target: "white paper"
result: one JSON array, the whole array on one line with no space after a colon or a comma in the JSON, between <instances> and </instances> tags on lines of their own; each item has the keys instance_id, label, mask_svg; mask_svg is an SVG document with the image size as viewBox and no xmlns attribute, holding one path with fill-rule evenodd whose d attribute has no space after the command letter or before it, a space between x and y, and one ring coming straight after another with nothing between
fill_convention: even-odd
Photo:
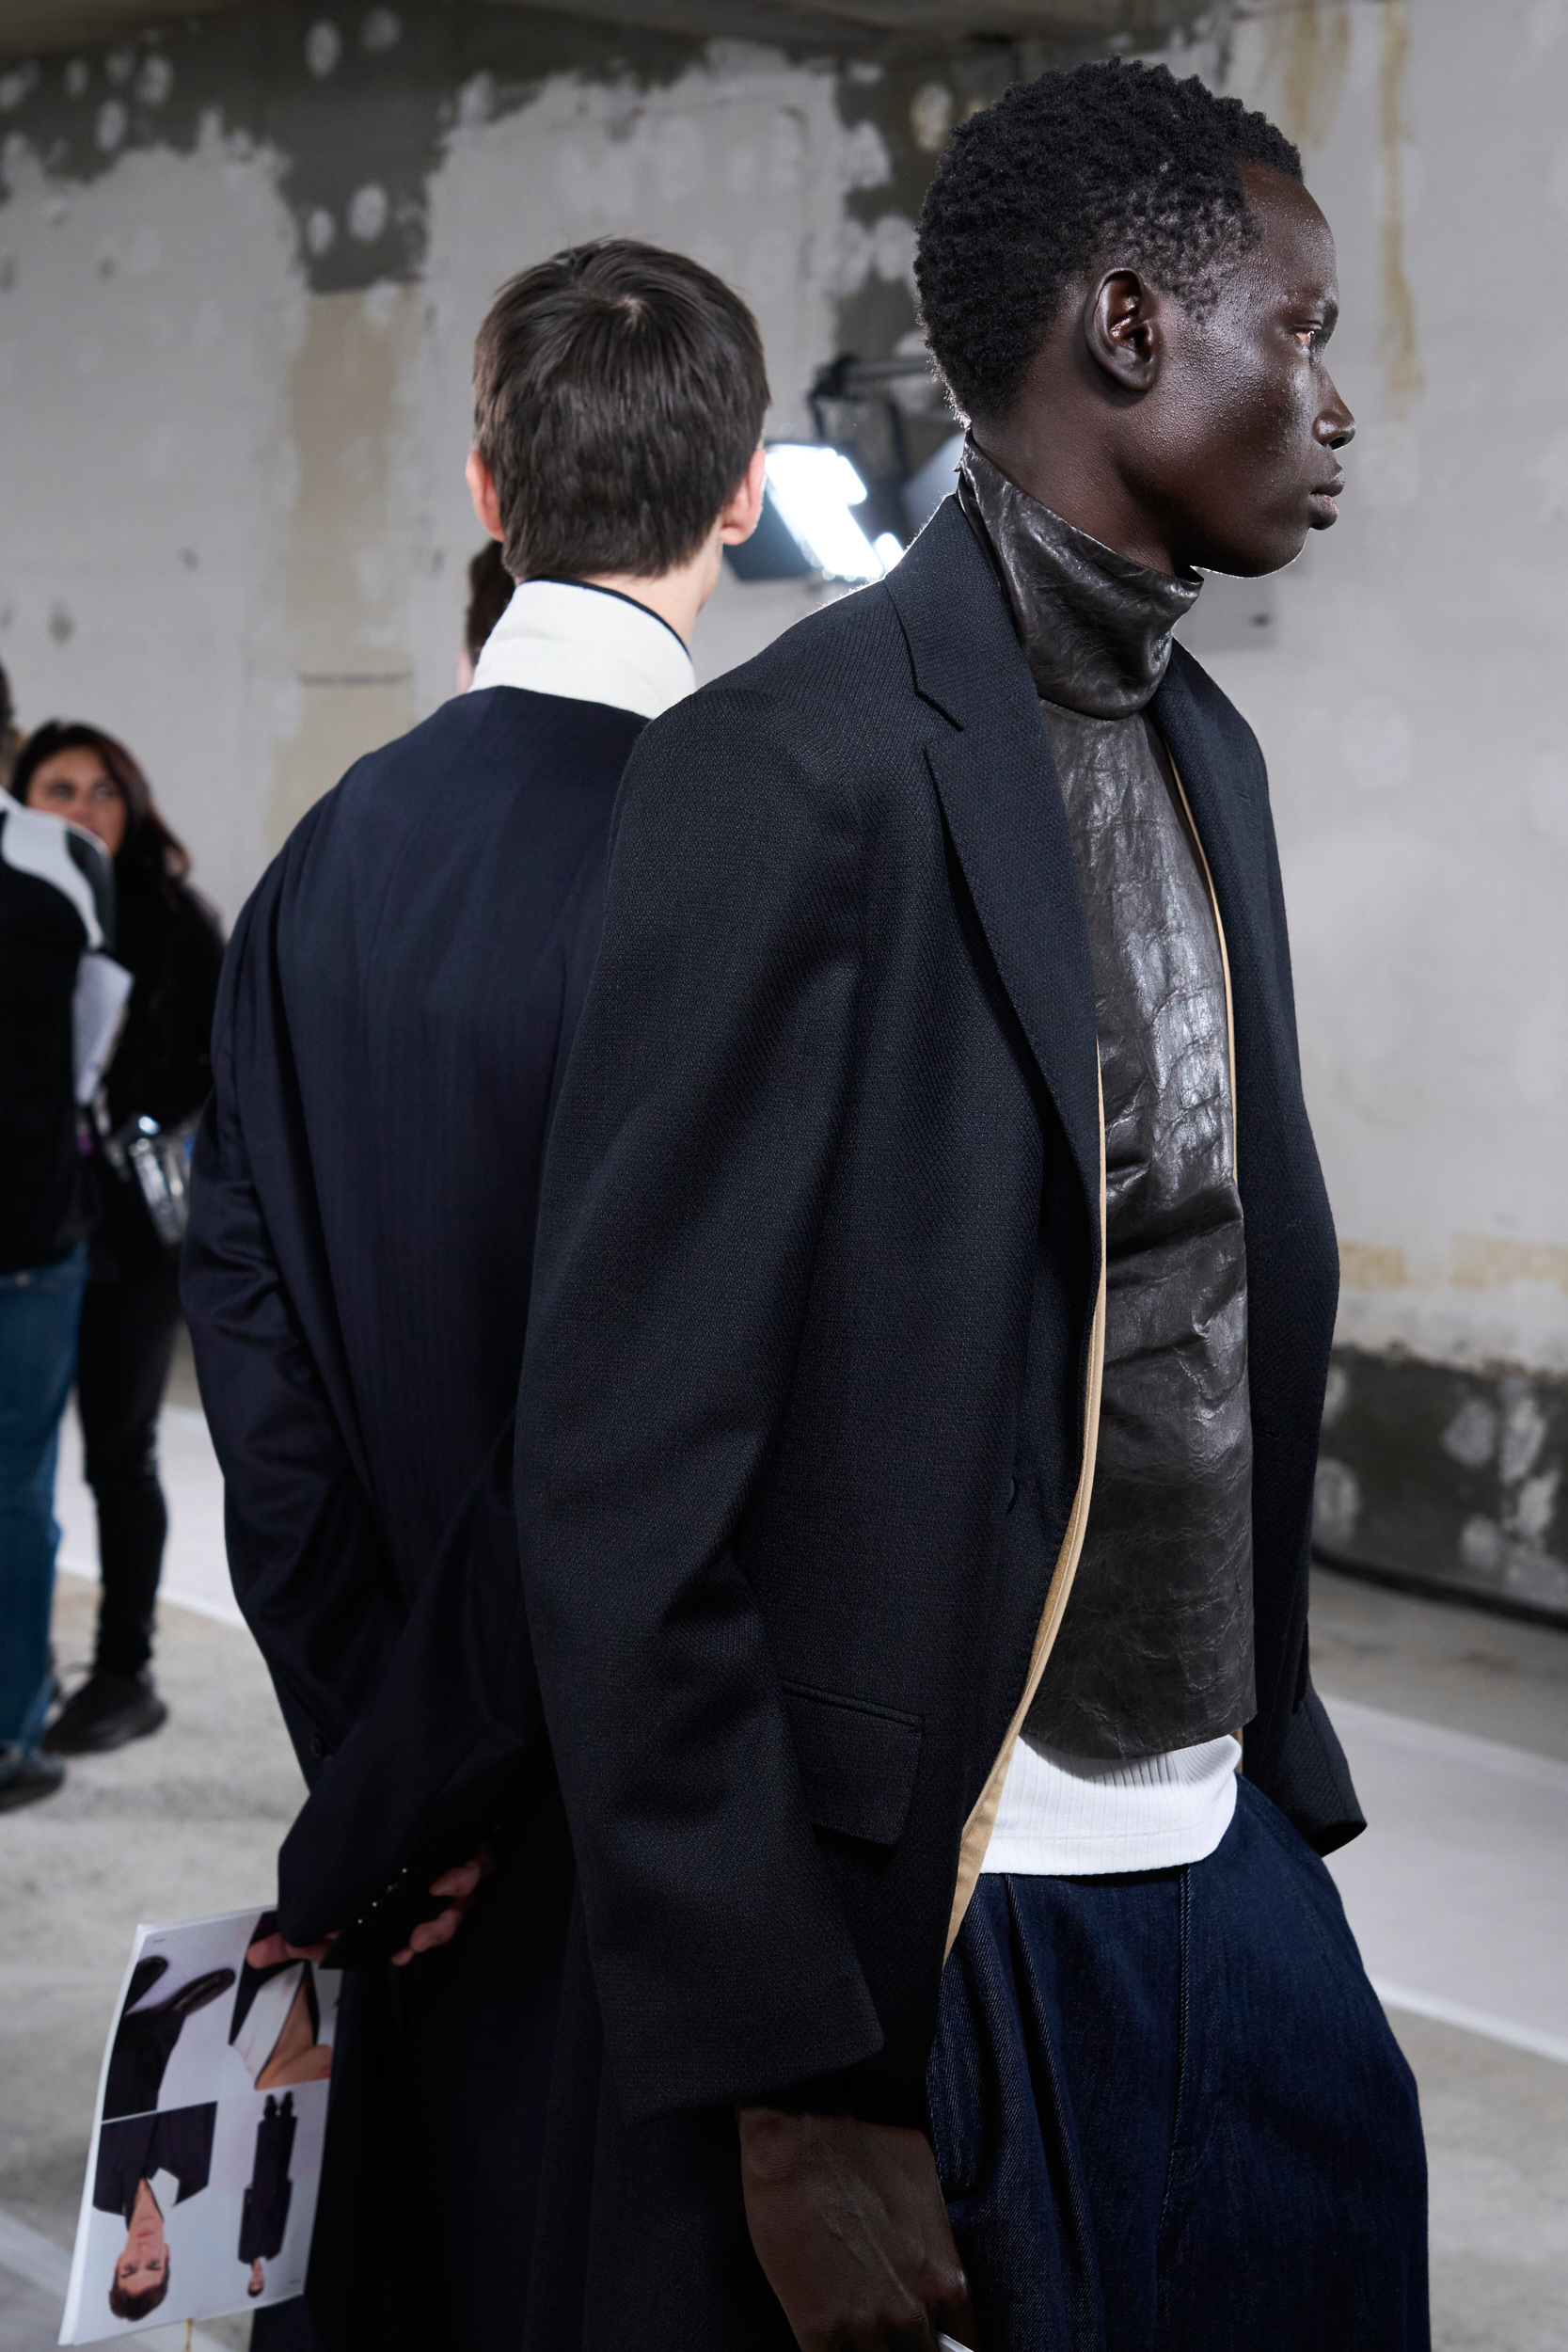
<instances>
[{"instance_id":1,"label":"white paper","mask_svg":"<svg viewBox=\"0 0 1568 2352\"><path fill-rule=\"evenodd\" d=\"M188 2319L200 2320L290 2299L303 2290L315 2216L341 1976L295 1963L291 1973L247 1969L246 1951L272 1917L261 1907L177 1924L138 1928L105 2047L60 2344L95 2343ZM123 2293L158 2298L134 2316L117 2316L108 2300L119 2278ZM138 1964L162 1963L154 1978L148 1967L132 2001ZM266 2252L242 2260L242 2236L249 2252L260 2240Z\"/></svg>"},{"instance_id":2,"label":"white paper","mask_svg":"<svg viewBox=\"0 0 1568 2352\"><path fill-rule=\"evenodd\" d=\"M91 1102L117 1043L134 982L133 975L103 951L87 951L81 958L72 1000L72 1050L74 1098L84 1106Z\"/></svg>"}]
</instances>

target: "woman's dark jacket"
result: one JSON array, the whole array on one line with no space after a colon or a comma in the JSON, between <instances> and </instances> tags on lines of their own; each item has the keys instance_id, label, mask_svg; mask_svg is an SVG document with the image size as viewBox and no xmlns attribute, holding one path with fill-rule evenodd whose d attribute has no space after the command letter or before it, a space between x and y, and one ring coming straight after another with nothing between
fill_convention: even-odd
<instances>
[{"instance_id":1,"label":"woman's dark jacket","mask_svg":"<svg viewBox=\"0 0 1568 2352\"><path fill-rule=\"evenodd\" d=\"M158 886L142 870L130 875L117 860L119 897L116 957L135 977L126 1023L104 1082L110 1132L148 1116L164 1127L176 1126L200 1108L211 1087L210 1040L224 950L223 935L214 915L195 892L172 878ZM92 1162L99 1216L89 1253L89 1278L102 1281L158 1264L166 1255L133 1183L119 1177L99 1152Z\"/></svg>"}]
</instances>

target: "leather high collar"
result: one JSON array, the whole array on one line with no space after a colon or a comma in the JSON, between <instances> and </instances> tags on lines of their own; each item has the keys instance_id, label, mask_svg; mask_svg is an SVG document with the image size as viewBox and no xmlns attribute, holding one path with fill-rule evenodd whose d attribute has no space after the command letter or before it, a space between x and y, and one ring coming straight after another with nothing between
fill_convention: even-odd
<instances>
[{"instance_id":1,"label":"leather high collar","mask_svg":"<svg viewBox=\"0 0 1568 2352\"><path fill-rule=\"evenodd\" d=\"M1096 540L1022 491L967 438L960 465L959 502L994 557L1038 695L1086 715L1108 719L1127 717L1144 708L1160 686L1170 659L1173 628L1196 600L1202 582L1196 577L1178 579L1145 567Z\"/></svg>"}]
</instances>

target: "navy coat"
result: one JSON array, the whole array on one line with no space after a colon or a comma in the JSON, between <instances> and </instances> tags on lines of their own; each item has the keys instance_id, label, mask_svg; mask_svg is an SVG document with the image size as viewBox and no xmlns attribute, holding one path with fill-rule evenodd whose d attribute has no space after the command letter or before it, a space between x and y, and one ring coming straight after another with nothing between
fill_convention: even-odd
<instances>
[{"instance_id":1,"label":"navy coat","mask_svg":"<svg viewBox=\"0 0 1568 2352\"><path fill-rule=\"evenodd\" d=\"M312 1796L285 1844L278 1881L282 1926L302 1935L358 1925L336 1956L362 1962L344 1978L309 2301L258 2312L256 2344L493 2342L519 2284L512 2233L539 2154L541 2068L548 2055L569 1863L539 1727L512 1530L511 1429L530 1289L538 1181L547 1124L596 950L612 797L642 721L624 710L501 687L451 701L409 736L365 759L304 818L242 913L225 966L214 1040L214 1089L198 1136L182 1285L206 1410L225 1476L228 1544L235 1591L266 1660ZM502 1866L461 1938L405 1976L382 1964L421 1911L381 1904L388 1885L416 1896L436 1870L467 1856L499 1820Z\"/></svg>"}]
</instances>

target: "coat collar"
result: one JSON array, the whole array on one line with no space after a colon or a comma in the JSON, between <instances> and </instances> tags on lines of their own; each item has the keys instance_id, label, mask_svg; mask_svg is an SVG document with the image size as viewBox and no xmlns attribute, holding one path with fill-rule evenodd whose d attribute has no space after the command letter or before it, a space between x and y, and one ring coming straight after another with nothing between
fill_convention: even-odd
<instances>
[{"instance_id":1,"label":"coat collar","mask_svg":"<svg viewBox=\"0 0 1568 2352\"><path fill-rule=\"evenodd\" d=\"M1128 717L1146 707L1165 675L1172 650L1174 626L1191 610L1202 585L1196 575L1180 579L1151 569L1096 540L1019 488L969 439L964 447L958 495L961 508L987 543L1006 590L1039 696L1072 711L1108 719Z\"/></svg>"},{"instance_id":2,"label":"coat collar","mask_svg":"<svg viewBox=\"0 0 1568 2352\"><path fill-rule=\"evenodd\" d=\"M937 714L926 748L950 833L992 958L1062 1124L1096 1225L1101 1185L1097 1029L1089 941L1062 798L1028 666L995 571L955 501L947 500L885 583L908 643L917 691Z\"/></svg>"},{"instance_id":3,"label":"coat collar","mask_svg":"<svg viewBox=\"0 0 1568 2352\"><path fill-rule=\"evenodd\" d=\"M689 650L674 631L652 611L620 593L578 582L533 579L520 583L480 654L472 691L506 686L625 709L646 719L656 718L694 690L694 673Z\"/></svg>"}]
</instances>

